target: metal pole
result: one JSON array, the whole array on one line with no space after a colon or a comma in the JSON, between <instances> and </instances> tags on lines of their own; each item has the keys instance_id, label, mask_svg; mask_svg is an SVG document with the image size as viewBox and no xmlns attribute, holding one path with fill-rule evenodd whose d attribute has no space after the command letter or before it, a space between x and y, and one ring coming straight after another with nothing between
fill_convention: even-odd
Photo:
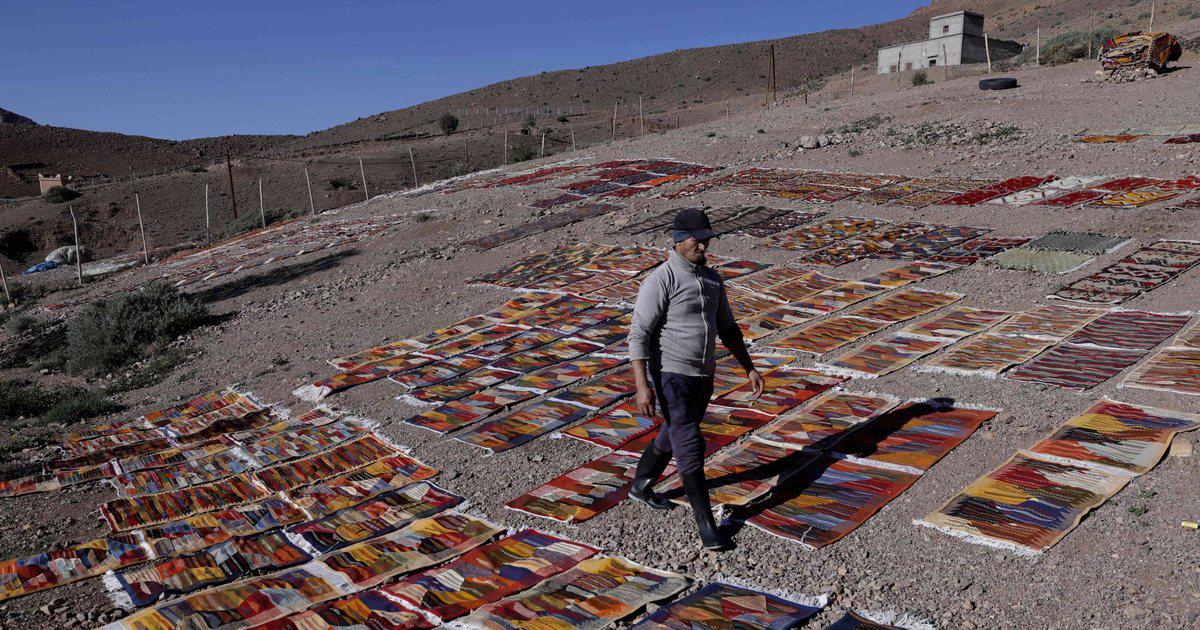
<instances>
[{"instance_id":1,"label":"metal pole","mask_svg":"<svg viewBox=\"0 0 1200 630\"><path fill-rule=\"evenodd\" d=\"M209 186L206 182L204 190L205 206L205 219L206 241L210 238L211 223L209 197Z\"/></svg>"},{"instance_id":2,"label":"metal pole","mask_svg":"<svg viewBox=\"0 0 1200 630\"><path fill-rule=\"evenodd\" d=\"M312 189L310 175L306 164L304 170L310 204L310 210L311 214L316 214L315 210L315 206Z\"/></svg>"},{"instance_id":3,"label":"metal pole","mask_svg":"<svg viewBox=\"0 0 1200 630\"><path fill-rule=\"evenodd\" d=\"M855 77L855 66L852 65L851 70L850 76L849 93L850 97L854 97Z\"/></svg>"},{"instance_id":4,"label":"metal pole","mask_svg":"<svg viewBox=\"0 0 1200 630\"><path fill-rule=\"evenodd\" d=\"M541 145L539 158L544 158L545 154L545 147L546 133L544 130L541 135Z\"/></svg>"},{"instance_id":5,"label":"metal pole","mask_svg":"<svg viewBox=\"0 0 1200 630\"><path fill-rule=\"evenodd\" d=\"M13 304L6 275L3 269L3 265L0 265L0 282L3 286L3 289L5 294L6 304L10 305Z\"/></svg>"},{"instance_id":6,"label":"metal pole","mask_svg":"<svg viewBox=\"0 0 1200 630\"><path fill-rule=\"evenodd\" d=\"M502 159L502 164L507 166L508 150L508 132L506 129L504 132L504 139Z\"/></svg>"},{"instance_id":7,"label":"metal pole","mask_svg":"<svg viewBox=\"0 0 1200 630\"><path fill-rule=\"evenodd\" d=\"M265 206L262 183L262 179L260 177L258 180L258 189L260 200L260 215L261 227L264 228L266 227L265 213Z\"/></svg>"},{"instance_id":8,"label":"metal pole","mask_svg":"<svg viewBox=\"0 0 1200 630\"><path fill-rule=\"evenodd\" d=\"M614 106L613 113L611 135L611 140L615 142L616 137L617 119L617 105L614 101Z\"/></svg>"},{"instance_id":9,"label":"metal pole","mask_svg":"<svg viewBox=\"0 0 1200 630\"><path fill-rule=\"evenodd\" d=\"M83 279L81 267L81 251L77 218L73 210L73 206L69 206L69 210L73 224L75 251L77 276L79 285L83 286Z\"/></svg>"},{"instance_id":10,"label":"metal pole","mask_svg":"<svg viewBox=\"0 0 1200 630\"><path fill-rule=\"evenodd\" d=\"M139 226L140 233L143 249L144 264L148 265L150 261L149 259L147 241L144 226L143 217L140 206L140 199L139 194L135 192L135 204Z\"/></svg>"},{"instance_id":11,"label":"metal pole","mask_svg":"<svg viewBox=\"0 0 1200 630\"><path fill-rule=\"evenodd\" d=\"M572 124L570 131L571 129L571 134L572 152L576 151L576 147L575 132Z\"/></svg>"},{"instance_id":12,"label":"metal pole","mask_svg":"<svg viewBox=\"0 0 1200 630\"><path fill-rule=\"evenodd\" d=\"M360 169L360 174L362 181L365 201L370 199L368 188L368 185L365 176L365 170L361 156L359 159Z\"/></svg>"},{"instance_id":13,"label":"metal pole","mask_svg":"<svg viewBox=\"0 0 1200 630\"><path fill-rule=\"evenodd\" d=\"M229 150L227 148L226 156L227 173L230 197L232 206L232 217L236 220L238 216L236 199L232 169Z\"/></svg>"},{"instance_id":14,"label":"metal pole","mask_svg":"<svg viewBox=\"0 0 1200 630\"><path fill-rule=\"evenodd\" d=\"M417 169L415 164L415 160L413 152L410 146L408 149L413 176L414 188L418 186Z\"/></svg>"},{"instance_id":15,"label":"metal pole","mask_svg":"<svg viewBox=\"0 0 1200 630\"><path fill-rule=\"evenodd\" d=\"M948 55L946 46L943 43L942 47L943 59L943 78L944 82L948 80L948 71L949 67L948 60Z\"/></svg>"},{"instance_id":16,"label":"metal pole","mask_svg":"<svg viewBox=\"0 0 1200 630\"><path fill-rule=\"evenodd\" d=\"M1037 28L1036 39L1036 49L1035 66L1040 68L1040 57L1041 45L1040 28L1040 24Z\"/></svg>"},{"instance_id":17,"label":"metal pole","mask_svg":"<svg viewBox=\"0 0 1200 630\"><path fill-rule=\"evenodd\" d=\"M986 32L984 36L985 48L985 52L987 64L987 71L989 75L992 73L992 65L990 53L990 42L989 37Z\"/></svg>"},{"instance_id":18,"label":"metal pole","mask_svg":"<svg viewBox=\"0 0 1200 630\"><path fill-rule=\"evenodd\" d=\"M644 123L644 118L643 97L639 96L639 119L640 135L644 136L645 132Z\"/></svg>"}]
</instances>

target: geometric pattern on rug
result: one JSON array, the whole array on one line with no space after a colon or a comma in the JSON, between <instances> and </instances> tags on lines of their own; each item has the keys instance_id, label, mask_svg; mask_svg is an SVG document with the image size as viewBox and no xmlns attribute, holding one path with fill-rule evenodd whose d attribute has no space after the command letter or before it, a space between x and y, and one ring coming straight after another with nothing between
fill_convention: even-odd
<instances>
[{"instance_id":1,"label":"geometric pattern on rug","mask_svg":"<svg viewBox=\"0 0 1200 630\"><path fill-rule=\"evenodd\" d=\"M1142 311L1132 311L1114 310L1103 315L1066 339L1067 343L1084 344L1114 348L1149 350L1157 346L1183 328L1191 319L1191 314L1171 314Z\"/></svg>"},{"instance_id":2,"label":"geometric pattern on rug","mask_svg":"<svg viewBox=\"0 0 1200 630\"><path fill-rule=\"evenodd\" d=\"M899 403L899 398L884 395L834 391L822 395L811 404L784 415L752 436L752 440L790 448L827 450L851 432L855 427L880 415Z\"/></svg>"},{"instance_id":3,"label":"geometric pattern on rug","mask_svg":"<svg viewBox=\"0 0 1200 630\"><path fill-rule=\"evenodd\" d=\"M583 418L593 411L574 404L547 399L538 401L512 414L483 424L455 437L456 440L494 452L498 452L517 447L546 433L560 428Z\"/></svg>"},{"instance_id":4,"label":"geometric pattern on rug","mask_svg":"<svg viewBox=\"0 0 1200 630\"><path fill-rule=\"evenodd\" d=\"M613 452L553 479L542 486L528 492L506 503L506 507L526 513L567 523L577 523L585 521L623 501L627 496L640 455ZM670 465L665 474L670 474L674 467Z\"/></svg>"},{"instance_id":5,"label":"geometric pattern on rug","mask_svg":"<svg viewBox=\"0 0 1200 630\"><path fill-rule=\"evenodd\" d=\"M998 335L1017 336L1056 341L1061 340L1076 332L1107 312L1103 309L1076 307L1054 304L1039 305L1025 311L1018 313L990 332Z\"/></svg>"},{"instance_id":6,"label":"geometric pattern on rug","mask_svg":"<svg viewBox=\"0 0 1200 630\"><path fill-rule=\"evenodd\" d=\"M701 628L715 630L769 630L795 628L818 613L826 605L825 598L804 597L802 602L792 601L767 593L721 583L712 583L685 597L658 609L633 626L629 630L696 630Z\"/></svg>"},{"instance_id":7,"label":"geometric pattern on rug","mask_svg":"<svg viewBox=\"0 0 1200 630\"><path fill-rule=\"evenodd\" d=\"M443 566L413 575L383 589L387 594L445 622L463 616L477 609L529 588L550 577L567 570L597 553L598 549L558 538L529 528L497 541L475 549Z\"/></svg>"},{"instance_id":8,"label":"geometric pattern on rug","mask_svg":"<svg viewBox=\"0 0 1200 630\"><path fill-rule=\"evenodd\" d=\"M404 420L408 424L424 428L444 434L466 426L506 408L537 396L533 391L512 391L492 387L463 398L445 403L435 408L426 410Z\"/></svg>"},{"instance_id":9,"label":"geometric pattern on rug","mask_svg":"<svg viewBox=\"0 0 1200 630\"><path fill-rule=\"evenodd\" d=\"M482 251L492 249L533 235L563 227L579 221L604 215L618 209L619 206L608 204L585 204L555 213L543 216L531 221L524 221L515 226L463 242L462 245Z\"/></svg>"},{"instance_id":10,"label":"geometric pattern on rug","mask_svg":"<svg viewBox=\"0 0 1200 630\"><path fill-rule=\"evenodd\" d=\"M788 336L769 343L768 347L778 350L810 353L820 355L839 348L890 326L891 322L866 319L850 315L837 315L830 318L803 327Z\"/></svg>"},{"instance_id":11,"label":"geometric pattern on rug","mask_svg":"<svg viewBox=\"0 0 1200 630\"><path fill-rule=\"evenodd\" d=\"M811 370L795 370L780 368L767 373L763 378L766 385L764 393L757 398L753 397L751 384L747 382L717 398L712 401L713 405L748 409L776 416L797 407L817 395L845 381L845 377L832 376Z\"/></svg>"},{"instance_id":12,"label":"geometric pattern on rug","mask_svg":"<svg viewBox=\"0 0 1200 630\"><path fill-rule=\"evenodd\" d=\"M818 368L831 373L856 378L875 378L900 369L925 356L955 343L956 339L932 338L911 335L903 331L899 331L881 340L869 343L835 359L818 363Z\"/></svg>"},{"instance_id":13,"label":"geometric pattern on rug","mask_svg":"<svg viewBox=\"0 0 1200 630\"><path fill-rule=\"evenodd\" d=\"M922 372L940 372L962 375L975 375L994 378L1006 369L1031 359L1055 343L1054 341L1018 336L1005 336L987 332L972 338L959 345L955 346L915 369Z\"/></svg>"},{"instance_id":14,"label":"geometric pattern on rug","mask_svg":"<svg viewBox=\"0 0 1200 630\"><path fill-rule=\"evenodd\" d=\"M1013 248L1019 247L1027 243L1031 239L1020 237L985 237L965 242L960 245L952 246L929 257L929 261L948 262L966 265L971 265Z\"/></svg>"},{"instance_id":15,"label":"geometric pattern on rug","mask_svg":"<svg viewBox=\"0 0 1200 630\"><path fill-rule=\"evenodd\" d=\"M830 460L827 465L816 465L811 472L802 470L803 478L794 478L790 488L771 497L765 506L754 509L754 514L745 519L747 523L770 534L799 543L811 549L817 549L837 541L849 534L919 479L921 475L844 460Z\"/></svg>"},{"instance_id":16,"label":"geometric pattern on rug","mask_svg":"<svg viewBox=\"0 0 1200 630\"><path fill-rule=\"evenodd\" d=\"M1005 377L1012 380L1027 381L1067 388L1082 390L1101 384L1144 357L1145 351L1085 346L1064 343L1052 348L1008 372Z\"/></svg>"},{"instance_id":17,"label":"geometric pattern on rug","mask_svg":"<svg viewBox=\"0 0 1200 630\"><path fill-rule=\"evenodd\" d=\"M654 430L662 420L658 416L647 417L642 415L633 403L624 402L587 421L563 431L563 435L613 450L617 450L630 441Z\"/></svg>"},{"instance_id":18,"label":"geometric pattern on rug","mask_svg":"<svg viewBox=\"0 0 1200 630\"><path fill-rule=\"evenodd\" d=\"M1200 395L1200 348L1173 348L1163 349L1135 369L1121 385L1127 387L1171 392L1181 394Z\"/></svg>"},{"instance_id":19,"label":"geometric pattern on rug","mask_svg":"<svg viewBox=\"0 0 1200 630\"><path fill-rule=\"evenodd\" d=\"M999 411L994 410L953 407L935 400L928 402L911 402L878 416L854 431L845 439L834 446L835 456L859 462L918 474L928 469L953 449L970 437L982 424L998 415Z\"/></svg>"},{"instance_id":20,"label":"geometric pattern on rug","mask_svg":"<svg viewBox=\"0 0 1200 630\"><path fill-rule=\"evenodd\" d=\"M420 482L392 491L386 492L360 504L340 510L324 518L308 522L288 528L290 534L301 537L311 547L321 554L393 531L419 518L426 518L462 503L465 499L444 490L428 482Z\"/></svg>"},{"instance_id":21,"label":"geometric pattern on rug","mask_svg":"<svg viewBox=\"0 0 1200 630\"><path fill-rule=\"evenodd\" d=\"M822 223L775 235L770 238L769 246L794 251L810 251L831 245L837 242L879 228L889 223L885 221L852 217L839 217Z\"/></svg>"},{"instance_id":22,"label":"geometric pattern on rug","mask_svg":"<svg viewBox=\"0 0 1200 630\"><path fill-rule=\"evenodd\" d=\"M1162 285L1200 263L1200 243L1185 241L1167 241L1163 240L1139 249L1120 261L1092 275L1067 285L1055 293L1051 297L1064 300L1102 304L1116 304Z\"/></svg>"},{"instance_id":23,"label":"geometric pattern on rug","mask_svg":"<svg viewBox=\"0 0 1200 630\"><path fill-rule=\"evenodd\" d=\"M461 620L461 625L468 628L511 629L540 627L553 628L575 628L581 630L601 630L630 615L650 603L668 598L687 588L689 579L679 574L652 569L621 558L598 556L584 560L573 568L550 578L519 594L481 608Z\"/></svg>"},{"instance_id":24,"label":"geometric pattern on rug","mask_svg":"<svg viewBox=\"0 0 1200 630\"><path fill-rule=\"evenodd\" d=\"M1200 428L1200 415L1173 411L1123 403L1105 398L1094 404L1080 415L1068 421L1030 449L1034 453L1106 468L1129 474L1143 474L1153 468L1166 452L1175 434Z\"/></svg>"},{"instance_id":25,"label":"geometric pattern on rug","mask_svg":"<svg viewBox=\"0 0 1200 630\"><path fill-rule=\"evenodd\" d=\"M715 503L738 506L748 504L764 496L788 480L821 456L820 452L795 449L753 440L748 440L717 454L705 461L704 473L707 480L710 500ZM657 486L656 491L684 506L687 500L682 491L682 482L679 476L672 475Z\"/></svg>"}]
</instances>

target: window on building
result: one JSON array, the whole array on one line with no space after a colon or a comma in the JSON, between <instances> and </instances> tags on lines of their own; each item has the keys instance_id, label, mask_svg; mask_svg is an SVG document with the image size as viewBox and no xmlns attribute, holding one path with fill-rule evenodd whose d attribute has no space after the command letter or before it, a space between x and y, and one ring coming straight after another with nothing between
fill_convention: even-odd
<instances>
[{"instance_id":1,"label":"window on building","mask_svg":"<svg viewBox=\"0 0 1200 630\"><path fill-rule=\"evenodd\" d=\"M928 61L928 66L931 67L936 67L937 65L937 59L935 58L930 58Z\"/></svg>"},{"instance_id":2,"label":"window on building","mask_svg":"<svg viewBox=\"0 0 1200 630\"><path fill-rule=\"evenodd\" d=\"M905 65L905 70L912 70L913 66L912 62L907 62Z\"/></svg>"},{"instance_id":3,"label":"window on building","mask_svg":"<svg viewBox=\"0 0 1200 630\"><path fill-rule=\"evenodd\" d=\"M897 70L898 66L896 65L891 65L889 68L889 73L893 73L898 71Z\"/></svg>"},{"instance_id":4,"label":"window on building","mask_svg":"<svg viewBox=\"0 0 1200 630\"><path fill-rule=\"evenodd\" d=\"M947 25L943 25L942 30L943 34L949 33L950 27L948 24Z\"/></svg>"}]
</instances>

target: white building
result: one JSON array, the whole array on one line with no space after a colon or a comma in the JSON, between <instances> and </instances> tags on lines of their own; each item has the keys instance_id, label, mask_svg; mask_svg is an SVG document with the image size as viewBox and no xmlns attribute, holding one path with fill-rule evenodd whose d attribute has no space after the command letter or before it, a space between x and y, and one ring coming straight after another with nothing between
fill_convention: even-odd
<instances>
[{"instance_id":1,"label":"white building","mask_svg":"<svg viewBox=\"0 0 1200 630\"><path fill-rule=\"evenodd\" d=\"M961 11L937 16L930 20L928 40L883 48L878 51L877 72L881 74L947 65L951 66L972 63L982 63L986 61L984 34L984 15L972 12ZM993 61L1010 58L1021 52L1023 46L1016 42L989 38L987 43Z\"/></svg>"}]
</instances>

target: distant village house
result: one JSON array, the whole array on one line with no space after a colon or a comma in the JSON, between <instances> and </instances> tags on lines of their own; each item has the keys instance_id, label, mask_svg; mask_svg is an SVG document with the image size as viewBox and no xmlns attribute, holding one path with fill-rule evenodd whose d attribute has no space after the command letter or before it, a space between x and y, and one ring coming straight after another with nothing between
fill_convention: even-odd
<instances>
[{"instance_id":1,"label":"distant village house","mask_svg":"<svg viewBox=\"0 0 1200 630\"><path fill-rule=\"evenodd\" d=\"M61 174L47 175L38 173L38 181L40 190L39 194L43 195L50 189L58 186L71 187L73 183L73 178Z\"/></svg>"},{"instance_id":2,"label":"distant village house","mask_svg":"<svg viewBox=\"0 0 1200 630\"><path fill-rule=\"evenodd\" d=\"M973 63L984 63L987 59L984 32L984 15L969 11L961 11L933 17L930 21L929 40L882 48L878 51L877 74L883 74L942 66L954 66ZM986 44L993 62L1013 57L1022 51L1024 45L1011 41L989 38Z\"/></svg>"}]
</instances>

